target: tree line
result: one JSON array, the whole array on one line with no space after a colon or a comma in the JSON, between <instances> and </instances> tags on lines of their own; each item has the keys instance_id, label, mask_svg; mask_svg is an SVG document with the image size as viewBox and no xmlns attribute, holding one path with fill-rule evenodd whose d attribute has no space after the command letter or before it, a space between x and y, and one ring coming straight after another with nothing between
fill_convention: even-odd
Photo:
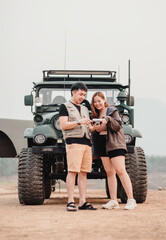
<instances>
[{"instance_id":1,"label":"tree line","mask_svg":"<svg viewBox=\"0 0 166 240\"><path fill-rule=\"evenodd\" d=\"M153 156L146 156L147 163L147 167L148 173L154 173L158 172L159 174L159 172L163 173L166 172L166 156L155 156L151 155Z\"/></svg>"},{"instance_id":2,"label":"tree line","mask_svg":"<svg viewBox=\"0 0 166 240\"><path fill-rule=\"evenodd\" d=\"M0 177L7 177L15 175L17 175L18 163L18 159L12 158L0 158Z\"/></svg>"},{"instance_id":3,"label":"tree line","mask_svg":"<svg viewBox=\"0 0 166 240\"><path fill-rule=\"evenodd\" d=\"M147 167L148 173L162 172L166 172L166 156L155 156L151 155L153 156L146 156L147 162ZM1 158L0 161L0 177L5 177L3 176L9 177L7 176L17 175L18 163L18 159L10 158Z\"/></svg>"}]
</instances>

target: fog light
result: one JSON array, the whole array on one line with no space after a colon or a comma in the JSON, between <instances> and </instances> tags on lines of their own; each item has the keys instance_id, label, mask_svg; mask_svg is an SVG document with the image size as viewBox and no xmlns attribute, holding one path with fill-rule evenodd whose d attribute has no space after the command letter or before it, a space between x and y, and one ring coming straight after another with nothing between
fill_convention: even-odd
<instances>
[{"instance_id":1,"label":"fog light","mask_svg":"<svg viewBox=\"0 0 166 240\"><path fill-rule=\"evenodd\" d=\"M35 143L39 144L43 144L46 140L46 137L44 135L40 134L41 135L36 135L34 138Z\"/></svg>"},{"instance_id":2,"label":"fog light","mask_svg":"<svg viewBox=\"0 0 166 240\"><path fill-rule=\"evenodd\" d=\"M38 123L43 121L43 117L39 114L37 114L34 116L34 120L37 124Z\"/></svg>"},{"instance_id":3,"label":"fog light","mask_svg":"<svg viewBox=\"0 0 166 240\"><path fill-rule=\"evenodd\" d=\"M126 143L130 143L132 141L132 137L129 135L125 135L125 141Z\"/></svg>"},{"instance_id":4,"label":"fog light","mask_svg":"<svg viewBox=\"0 0 166 240\"><path fill-rule=\"evenodd\" d=\"M59 118L55 118L54 123L54 127L59 131L61 131L61 128Z\"/></svg>"},{"instance_id":5,"label":"fog light","mask_svg":"<svg viewBox=\"0 0 166 240\"><path fill-rule=\"evenodd\" d=\"M124 124L125 122L125 125L128 121L129 123L129 116L125 114L125 115L122 116L122 120Z\"/></svg>"},{"instance_id":6,"label":"fog light","mask_svg":"<svg viewBox=\"0 0 166 240\"><path fill-rule=\"evenodd\" d=\"M62 144L63 142L63 140L62 139L58 139L57 142L58 144Z\"/></svg>"}]
</instances>

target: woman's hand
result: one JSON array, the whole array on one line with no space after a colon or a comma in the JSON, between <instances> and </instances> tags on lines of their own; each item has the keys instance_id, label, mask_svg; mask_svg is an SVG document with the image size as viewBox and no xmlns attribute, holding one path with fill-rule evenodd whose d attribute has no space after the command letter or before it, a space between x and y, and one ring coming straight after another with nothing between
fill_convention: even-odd
<instances>
[{"instance_id":1,"label":"woman's hand","mask_svg":"<svg viewBox=\"0 0 166 240\"><path fill-rule=\"evenodd\" d=\"M107 121L104 117L102 120L102 125L105 124L106 126L107 122Z\"/></svg>"},{"instance_id":2,"label":"woman's hand","mask_svg":"<svg viewBox=\"0 0 166 240\"><path fill-rule=\"evenodd\" d=\"M101 126L102 125L95 124L91 125L90 123L89 126L90 131L94 131L100 128ZM92 122L92 121L91 120L91 122Z\"/></svg>"},{"instance_id":3,"label":"woman's hand","mask_svg":"<svg viewBox=\"0 0 166 240\"><path fill-rule=\"evenodd\" d=\"M95 124L97 123L93 124L93 127L90 123L89 127L90 131L95 131L95 130L99 132L102 131L103 131L103 128L105 131L105 126L107 125L103 124L99 125L101 124Z\"/></svg>"},{"instance_id":4,"label":"woman's hand","mask_svg":"<svg viewBox=\"0 0 166 240\"><path fill-rule=\"evenodd\" d=\"M99 124L95 124L97 123L93 124L94 131L95 130L100 129L101 125Z\"/></svg>"}]
</instances>

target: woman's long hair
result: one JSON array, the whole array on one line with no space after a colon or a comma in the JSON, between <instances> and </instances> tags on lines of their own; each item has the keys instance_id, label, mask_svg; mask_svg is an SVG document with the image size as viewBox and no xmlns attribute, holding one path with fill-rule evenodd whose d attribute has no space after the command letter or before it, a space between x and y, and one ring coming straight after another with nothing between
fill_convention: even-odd
<instances>
[{"instance_id":1,"label":"woman's long hair","mask_svg":"<svg viewBox=\"0 0 166 240\"><path fill-rule=\"evenodd\" d=\"M98 118L99 116L99 111L96 107L95 109L94 103L94 99L97 95L98 96L104 100L105 100L105 97L103 93L101 92L97 92L93 94L92 99L91 105L92 113L91 118L93 119L94 118ZM108 107L109 106L107 102L105 102L105 107Z\"/></svg>"}]
</instances>

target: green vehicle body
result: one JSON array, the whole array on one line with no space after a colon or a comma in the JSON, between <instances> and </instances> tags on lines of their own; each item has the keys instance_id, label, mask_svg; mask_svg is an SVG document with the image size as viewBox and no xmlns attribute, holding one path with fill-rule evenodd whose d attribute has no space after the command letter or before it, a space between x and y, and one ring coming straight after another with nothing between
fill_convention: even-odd
<instances>
[{"instance_id":1,"label":"green vehicle body","mask_svg":"<svg viewBox=\"0 0 166 240\"><path fill-rule=\"evenodd\" d=\"M29 150L34 159L40 156L48 172L43 171L44 180L42 184L50 190L44 193L47 197L43 195L42 200L26 200L33 198L33 194L28 198L25 197L23 191L22 184L24 180L25 176L20 175L19 178L20 185L19 190L19 195L20 203L29 204L42 204L45 198L49 198L51 191L55 189L55 185L57 178L65 181L67 173L65 143L59 122L59 108L62 103L69 100L71 96L70 89L73 84L78 81L84 82L88 88L87 98L88 102L84 100L83 104L89 107L89 113L92 114L89 105L93 93L97 91L103 91L106 96L107 102L115 105L119 112L122 119L124 132L128 151L128 156L138 155L136 147L136 139L142 137L140 131L134 128L134 98L130 96L130 83L125 86L117 82L115 71L73 71L47 70L43 72L43 81L38 83L34 83L33 89L30 95L25 96L24 103L27 106L31 106L31 110L34 116L34 128L27 128L24 133L24 136L27 140L27 150L24 149L24 154L21 155L20 164L26 165L23 163L28 160L28 156L25 160L25 156ZM87 174L88 179L106 179L106 190L109 198L109 194L107 180L105 172L100 158L93 157L92 172ZM143 196L138 196L137 202L144 202L146 198L146 191L147 185L146 176L143 183ZM118 179L119 189L121 189L119 193L121 200L125 202L126 200L126 196L123 188ZM57 102L52 103L53 97L57 98ZM141 149L141 158L146 159L145 158ZM146 175L146 166L144 170ZM65 98L67 93L67 100ZM34 107L34 101L36 105Z\"/></svg>"},{"instance_id":2,"label":"green vehicle body","mask_svg":"<svg viewBox=\"0 0 166 240\"><path fill-rule=\"evenodd\" d=\"M120 90L118 97L117 97L119 101L119 105L116 106L122 116L124 113L129 115L130 122L126 123L128 124L123 124L124 134L126 135L130 135L133 141L126 146L130 146L130 152L132 146L135 146L135 142L137 137L140 138L142 137L141 132L133 127L134 125L134 110L131 106L127 105L129 101L127 93L124 91L130 86L123 86L120 84L115 83L111 82L107 82L104 84L103 82L103 87L113 89L111 88L116 88ZM58 118L59 108L55 108L55 112L51 113L40 113L44 119L40 122L35 124L34 128L29 128L25 130L24 134L24 138L27 138L27 140L31 139L32 141L36 135L41 134L43 134L48 140L48 138L57 140L60 136L62 137L61 133L54 128L52 122L52 118L56 115ZM64 79L61 81L56 81L56 86L54 81L42 82L35 84L34 90L46 87L58 86L59 84L60 86L64 85L65 87L70 89L71 85L75 82L79 80L84 82L88 87L88 90L91 86L98 91L99 87L99 85L102 92L101 83L103 80L103 78L99 79L98 78L98 82L90 81L85 81L79 77L79 78L74 81L67 81L67 79L64 83ZM33 106L33 95L28 95L27 97L26 95L24 101L26 106ZM39 114L37 109L33 114ZM48 71L48 75L52 72ZM55 76L51 78L55 79ZM44 71L44 73L47 72L47 71ZM134 102L131 104L134 105ZM86 73L86 71L83 72ZM133 101L133 96L132 99Z\"/></svg>"}]
</instances>

